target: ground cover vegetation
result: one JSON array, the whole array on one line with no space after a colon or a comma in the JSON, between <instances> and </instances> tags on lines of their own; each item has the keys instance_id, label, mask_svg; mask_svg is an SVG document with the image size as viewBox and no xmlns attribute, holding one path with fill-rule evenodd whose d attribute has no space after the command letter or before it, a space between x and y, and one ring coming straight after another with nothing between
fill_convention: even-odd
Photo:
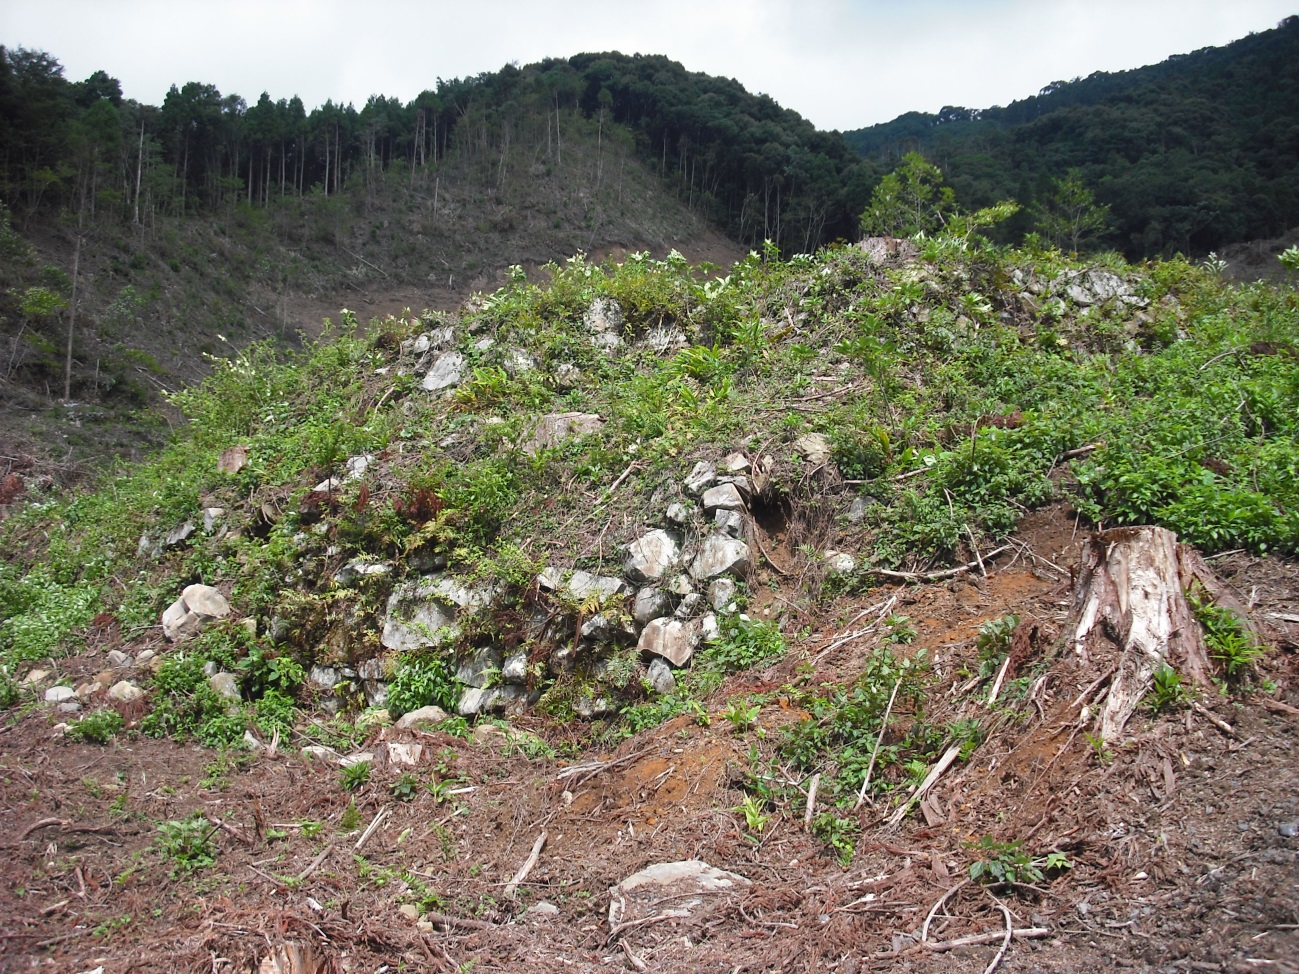
<instances>
[{"instance_id":1,"label":"ground cover vegetation","mask_svg":"<svg viewBox=\"0 0 1299 974\"><path fill-rule=\"evenodd\" d=\"M232 744L249 721L263 732L289 728L306 667L338 652L344 629L350 657L374 650L392 572L343 587L333 574L353 558L395 564L398 575L438 565L527 593L537 570L615 510L648 508L692 459L740 445L775 460L771 504L812 503L826 487L789 467L790 443L805 433L824 433L841 476L833 491L861 498L856 568L828 584L830 593L870 584L876 570L927 573L1000 545L1029 510L1063 498L1090 524L1164 524L1208 554L1235 549L1292 555L1299 544L1293 294L1264 285L1230 287L1209 269L1184 262L1082 264L1053 249L1017 250L940 234L912 261L881 267L857 248L841 247L786 262L756 253L718 278L682 262L635 255L621 265L595 265L579 257L549 268L549 283L514 282L468 306L462 317L431 313L359 323L348 311L327 337L285 360L265 344L216 363L208 380L171 398L191 422L155 460L108 475L94 492L32 502L4 522L6 559L0 567L0 650L11 678L21 664L66 653L84 640L93 619L109 613L128 633L151 626L181 581L224 586L257 628L216 628L165 661L145 729ZM425 394L400 348L424 330L457 328L470 376L451 396ZM724 674L782 654L780 634L736 621L694 674L696 694L712 690ZM398 711L453 702L454 681L445 663L409 659L392 697ZM229 508L236 528L153 560L141 540L194 517L203 506ZM541 412L597 412L605 421L596 433L530 453L520 447ZM586 308L614 300L624 309L624 353L601 355L583 333ZM1103 271L1124 285L1109 302L1080 306L1049 286ZM248 713L230 714L204 683L205 662L236 672ZM1229 617L1204 615L1232 677L1251 660ZM381 474L318 492L312 485L358 455L378 456ZM570 567L600 570L629 538L630 523L590 547ZM462 643L519 636L518 621L502 617L462 634ZM636 704L631 727L680 711L684 698ZM986 677L1004 657L1007 634L994 627L983 637ZM252 462L235 476L216 473L221 451L245 445ZM562 363L582 371L580 386L560 389L550 378ZM511 370L507 349L535 355L536 368ZM900 616L889 624L899 646L915 633ZM640 339L674 328L676 350ZM287 644L268 635L277 618L295 633ZM615 505L608 488L628 470ZM598 604L559 609L589 616Z\"/></svg>"}]
</instances>

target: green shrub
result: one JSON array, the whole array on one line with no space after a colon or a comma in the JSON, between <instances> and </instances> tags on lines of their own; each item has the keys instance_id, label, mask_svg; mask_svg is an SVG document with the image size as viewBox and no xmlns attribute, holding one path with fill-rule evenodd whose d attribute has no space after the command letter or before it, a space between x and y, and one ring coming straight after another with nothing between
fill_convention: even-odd
<instances>
[{"instance_id":1,"label":"green shrub","mask_svg":"<svg viewBox=\"0 0 1299 974\"><path fill-rule=\"evenodd\" d=\"M68 728L67 735L84 743L106 744L124 727L124 720L120 713L112 709L106 708L97 710L85 716Z\"/></svg>"},{"instance_id":2,"label":"green shrub","mask_svg":"<svg viewBox=\"0 0 1299 974\"><path fill-rule=\"evenodd\" d=\"M407 655L398 661L388 688L387 706L394 719L425 706L436 705L449 712L455 712L460 696L460 685L455 678L455 670L449 659L435 651L430 650L414 655Z\"/></svg>"}]
</instances>

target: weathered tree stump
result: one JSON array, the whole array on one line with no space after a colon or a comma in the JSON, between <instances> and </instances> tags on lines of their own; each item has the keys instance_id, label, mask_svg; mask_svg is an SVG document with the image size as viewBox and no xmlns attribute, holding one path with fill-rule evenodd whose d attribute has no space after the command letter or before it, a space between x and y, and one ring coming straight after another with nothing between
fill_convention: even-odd
<instances>
[{"instance_id":1,"label":"weathered tree stump","mask_svg":"<svg viewBox=\"0 0 1299 974\"><path fill-rule=\"evenodd\" d=\"M1236 611L1247 624L1248 614L1192 547L1178 542L1175 533L1157 526L1123 527L1095 534L1085 543L1075 581L1073 607L1065 630L1079 659L1099 669L1109 666L1113 676L1099 716L1100 737L1106 741L1118 740L1129 718L1151 685L1153 674L1165 661L1193 684L1210 686L1213 669L1200 626L1186 594L1198 586L1214 603Z\"/></svg>"}]
</instances>

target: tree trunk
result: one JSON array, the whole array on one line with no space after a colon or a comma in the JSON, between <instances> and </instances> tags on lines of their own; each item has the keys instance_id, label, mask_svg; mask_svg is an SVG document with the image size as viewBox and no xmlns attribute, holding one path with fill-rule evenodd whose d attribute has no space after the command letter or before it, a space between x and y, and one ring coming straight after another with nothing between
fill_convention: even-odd
<instances>
[{"instance_id":1,"label":"tree trunk","mask_svg":"<svg viewBox=\"0 0 1299 974\"><path fill-rule=\"evenodd\" d=\"M1165 662L1194 684L1210 686L1213 667L1208 655L1201 627L1186 597L1195 587L1217 604L1231 609L1247 620L1246 610L1216 577L1194 549L1177 541L1176 535L1164 528L1144 526L1119 528L1095 534L1085 543L1075 584L1073 606L1066 628L1076 656L1099 669L1111 669L1114 675L1099 717L1100 737L1107 742L1119 739L1126 723L1150 687L1154 672Z\"/></svg>"},{"instance_id":2,"label":"tree trunk","mask_svg":"<svg viewBox=\"0 0 1299 974\"><path fill-rule=\"evenodd\" d=\"M72 290L66 348L64 386L64 402L70 401L70 393L71 373L73 357L73 346L76 322L79 278L79 261L83 238L79 227L74 254L74 265L72 279Z\"/></svg>"}]
</instances>

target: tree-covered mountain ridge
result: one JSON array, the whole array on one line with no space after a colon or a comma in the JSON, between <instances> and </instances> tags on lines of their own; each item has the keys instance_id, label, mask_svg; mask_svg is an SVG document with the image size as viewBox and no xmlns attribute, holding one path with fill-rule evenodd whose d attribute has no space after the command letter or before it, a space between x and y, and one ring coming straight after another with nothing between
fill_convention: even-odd
<instances>
[{"instance_id":1,"label":"tree-covered mountain ridge","mask_svg":"<svg viewBox=\"0 0 1299 974\"><path fill-rule=\"evenodd\" d=\"M1271 30L1129 71L1096 73L1079 80L1055 82L1033 96L997 108L948 107L936 114L908 113L890 122L844 133L846 141L866 157L888 169L904 152L917 151L941 168L960 199L975 207L1011 197L1027 207L1012 230L1030 229L1033 205L1049 193L1051 181L1072 169L1078 169L1101 203L1111 206L1112 226L1102 241L1135 256L1176 253L1203 254L1243 240L1278 237L1299 223L1299 17L1291 16Z\"/></svg>"}]
</instances>

